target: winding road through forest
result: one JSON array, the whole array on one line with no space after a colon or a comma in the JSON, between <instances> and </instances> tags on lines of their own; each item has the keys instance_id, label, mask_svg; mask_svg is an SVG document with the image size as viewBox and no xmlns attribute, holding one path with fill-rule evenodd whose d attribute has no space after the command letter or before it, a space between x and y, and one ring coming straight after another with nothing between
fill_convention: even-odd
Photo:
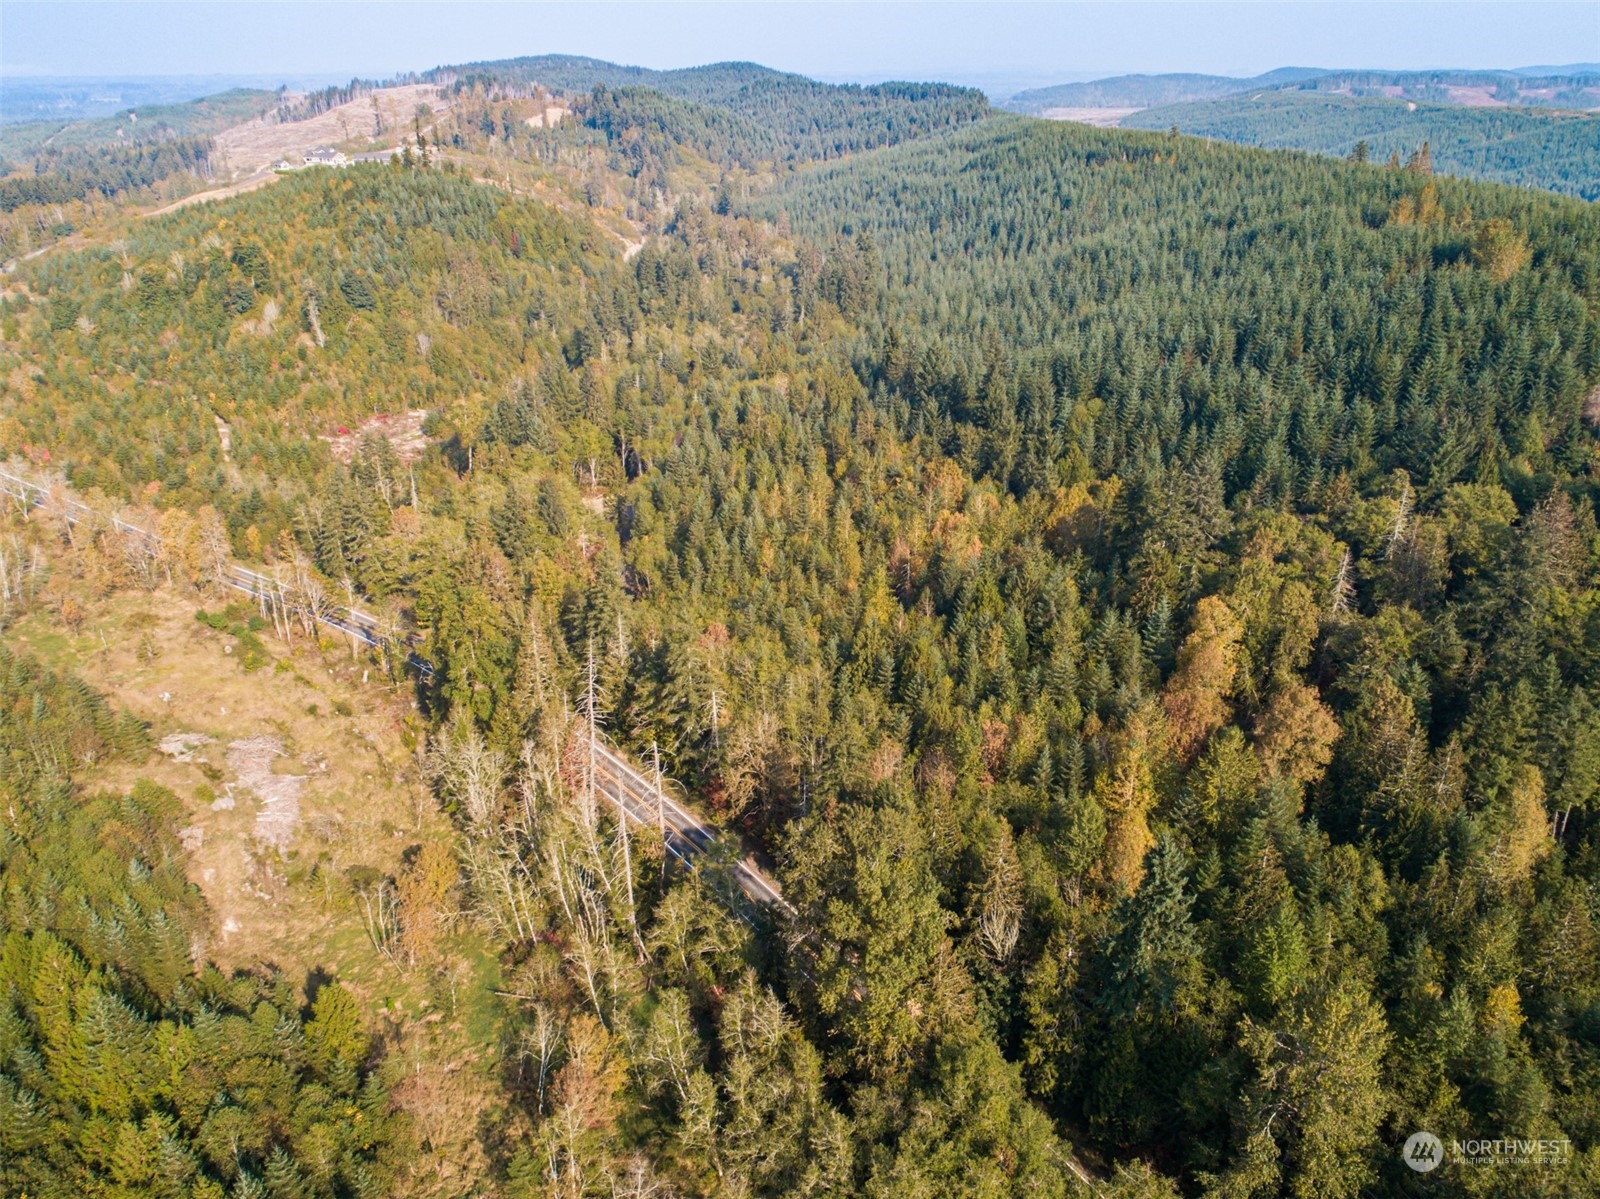
<instances>
[{"instance_id":1,"label":"winding road through forest","mask_svg":"<svg viewBox=\"0 0 1600 1199\"><path fill-rule=\"evenodd\" d=\"M725 835L669 796L665 781L652 781L605 739L596 737L592 748L596 789L609 798L622 817L661 836L668 851L687 864L718 847ZM420 675L431 676L434 667L417 653L413 638L387 636L378 619L353 607L317 602L300 602L294 588L277 578L229 561L220 581L264 604L270 602L293 607L326 627L340 631L377 650L393 646ZM81 501L0 469L0 493L18 502L27 511L50 508L73 525L96 518L107 519L116 532L160 546L160 535L112 515L104 517ZM776 883L748 856L731 863L732 878L746 897L762 907L793 913Z\"/></svg>"}]
</instances>

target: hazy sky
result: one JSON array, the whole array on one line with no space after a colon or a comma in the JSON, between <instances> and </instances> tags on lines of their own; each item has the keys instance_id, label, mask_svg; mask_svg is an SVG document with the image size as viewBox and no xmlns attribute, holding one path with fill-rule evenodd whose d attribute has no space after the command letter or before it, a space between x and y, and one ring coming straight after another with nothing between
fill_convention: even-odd
<instances>
[{"instance_id":1,"label":"hazy sky","mask_svg":"<svg viewBox=\"0 0 1600 1199\"><path fill-rule=\"evenodd\" d=\"M578 53L661 68L743 58L826 78L940 78L971 82L1044 82L1133 71L1194 71L1247 74L1283 65L1405 67L1504 67L1600 60L1600 3L1472 2L1088 3L593 3L267 3L233 0L192 3L31 3L6 0L0 4L0 70L10 75L325 74L331 78L379 75L445 63L553 52Z\"/></svg>"}]
</instances>

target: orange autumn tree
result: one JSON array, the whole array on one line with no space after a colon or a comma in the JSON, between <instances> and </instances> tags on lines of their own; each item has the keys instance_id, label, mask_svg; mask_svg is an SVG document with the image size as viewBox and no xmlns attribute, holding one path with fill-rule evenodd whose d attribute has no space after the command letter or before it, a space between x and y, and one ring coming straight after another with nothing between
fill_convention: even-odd
<instances>
[{"instance_id":1,"label":"orange autumn tree","mask_svg":"<svg viewBox=\"0 0 1600 1199\"><path fill-rule=\"evenodd\" d=\"M1190 631L1179 650L1176 669L1164 689L1163 704L1169 726L1169 743L1173 751L1186 762L1192 759L1209 736L1227 721L1232 710L1229 701L1237 672L1242 628L1232 610L1218 596L1207 596L1197 603Z\"/></svg>"},{"instance_id":2,"label":"orange autumn tree","mask_svg":"<svg viewBox=\"0 0 1600 1199\"><path fill-rule=\"evenodd\" d=\"M1314 784L1319 780L1332 758L1333 745L1342 732L1331 711L1321 701L1315 688L1292 680L1282 684L1274 691L1257 723L1257 747L1266 773L1272 777L1290 778L1306 784Z\"/></svg>"},{"instance_id":3,"label":"orange autumn tree","mask_svg":"<svg viewBox=\"0 0 1600 1199\"><path fill-rule=\"evenodd\" d=\"M1154 704L1147 704L1130 715L1122 732L1114 738L1112 767L1100 775L1093 796L1106 813L1106 834L1100 861L1100 871L1111 886L1130 891L1137 890L1143 875L1145 856L1155 842L1147 820L1156 792L1150 753L1162 742L1161 717Z\"/></svg>"}]
</instances>

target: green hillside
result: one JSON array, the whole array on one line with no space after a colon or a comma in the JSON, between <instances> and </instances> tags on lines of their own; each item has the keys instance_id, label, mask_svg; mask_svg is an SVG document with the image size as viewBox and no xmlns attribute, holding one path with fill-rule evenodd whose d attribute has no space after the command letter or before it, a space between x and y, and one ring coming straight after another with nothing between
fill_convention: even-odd
<instances>
[{"instance_id":1,"label":"green hillside","mask_svg":"<svg viewBox=\"0 0 1600 1199\"><path fill-rule=\"evenodd\" d=\"M1591 68L1574 72L1486 71L1443 70L1435 71L1334 71L1321 73L1299 84L1298 90L1348 94L1357 97L1389 97L1435 104L1482 104L1485 98L1500 104L1581 109L1600 109L1600 73Z\"/></svg>"},{"instance_id":2,"label":"green hillside","mask_svg":"<svg viewBox=\"0 0 1600 1199\"><path fill-rule=\"evenodd\" d=\"M0 162L19 164L45 150L97 150L180 138L203 137L257 117L277 106L281 99L275 91L237 89L182 103L145 105L105 118L68 123L39 121L0 125Z\"/></svg>"},{"instance_id":3,"label":"green hillside","mask_svg":"<svg viewBox=\"0 0 1600 1199\"><path fill-rule=\"evenodd\" d=\"M598 84L611 88L645 87L668 96L726 110L776 135L794 159L821 159L895 143L983 118L990 111L986 99L976 90L931 83L887 83L873 86L831 85L749 63L724 63L672 71L656 71L567 56L556 55L442 67L437 76L455 78L464 85L480 82L542 87L561 93L586 93Z\"/></svg>"},{"instance_id":4,"label":"green hillside","mask_svg":"<svg viewBox=\"0 0 1600 1199\"><path fill-rule=\"evenodd\" d=\"M85 607L125 593L179 610L232 680L274 695L337 676L390 704L344 742L408 781L413 815L375 820L369 791L325 792L282 848L256 844L258 920L314 912L320 994L342 995L355 945L382 971L358 1005L299 997L262 965L224 986L184 934L205 920L174 825L216 811L218 792L78 794L64 760L130 772L148 744L82 689L0 657L0 860L7 868L0 984L0 1179L46 1197L634 1196L1351 1199L1595 1193L1600 1173L1600 209L1571 197L1205 139L995 116L969 92L832 88L738 63L646 79L606 64L551 58L457 69L455 100L393 164L294 174L258 192L120 227L118 239L19 262L0 308L0 463L69 485L95 513L71 527L46 512L0 511L0 621L98 663L117 653L159 717L183 698L152 620L117 623L118 647L76 628ZM688 869L597 787L586 725L669 777L727 839ZM1399 1152L1419 1128L1452 1142L1510 1133L1565 1145L1554 1163L1490 1169L1449 1157L1423 1185ZM350 601L398 639L376 650L318 627L316 614ZM262 571L268 591L220 614L211 581L230 554ZM769 863L785 904L756 908L728 882L734 853ZM575 119L547 129L533 86L571 88ZM122 532L115 511L160 532L158 543Z\"/></svg>"},{"instance_id":5,"label":"green hillside","mask_svg":"<svg viewBox=\"0 0 1600 1199\"><path fill-rule=\"evenodd\" d=\"M1233 95L1248 89L1274 88L1308 79L1320 73L1316 69L1289 67L1247 78L1187 73L1148 75L1129 75L1027 90L1009 97L1002 106L1010 110L1037 115L1051 108L1072 107L1131 107L1140 108Z\"/></svg>"},{"instance_id":6,"label":"green hillside","mask_svg":"<svg viewBox=\"0 0 1600 1199\"><path fill-rule=\"evenodd\" d=\"M335 985L324 988L303 1014L291 982L269 971L232 977L194 957L211 936L205 902L185 876L177 828L181 801L169 790L141 778L124 794L90 792L74 778L86 762L124 760L137 767L151 757L152 743L140 722L113 712L78 680L54 674L0 645L0 795L8 815L0 850L0 1183L10 1195L54 1196L78 1193L220 1197L231 1182L259 1194L353 1193L390 1184L405 1137L404 1121L391 1112L386 1085L370 1068L368 1040L350 996Z\"/></svg>"},{"instance_id":7,"label":"green hillside","mask_svg":"<svg viewBox=\"0 0 1600 1199\"><path fill-rule=\"evenodd\" d=\"M1521 108L1460 108L1381 98L1365 99L1300 91L1281 91L1216 101L1152 108L1123 119L1123 127L1154 130L1176 125L1184 132L1254 146L1301 149L1320 154L1346 155L1364 141L1372 158L1381 161L1395 153L1405 162L1425 141L1429 145L1434 169L1471 178L1547 189L1592 200L1600 198L1600 114Z\"/></svg>"},{"instance_id":8,"label":"green hillside","mask_svg":"<svg viewBox=\"0 0 1600 1199\"><path fill-rule=\"evenodd\" d=\"M1296 91L1409 100L1421 103L1480 105L1487 103L1581 109L1600 108L1600 74L1591 69L1572 68L1566 71L1405 71L1333 70L1289 67L1248 78L1192 74L1130 75L1028 90L1009 97L1003 107L1036 115L1058 107L1123 107L1144 108L1219 99L1262 90Z\"/></svg>"},{"instance_id":9,"label":"green hillside","mask_svg":"<svg viewBox=\"0 0 1600 1199\"><path fill-rule=\"evenodd\" d=\"M0 125L0 212L9 213L28 205L46 206L68 203L92 195L108 198L123 194L137 194L168 177L182 173L209 176L213 134L267 112L279 102L278 93L237 89L198 100L175 104L141 106L113 117L69 123L33 122Z\"/></svg>"}]
</instances>

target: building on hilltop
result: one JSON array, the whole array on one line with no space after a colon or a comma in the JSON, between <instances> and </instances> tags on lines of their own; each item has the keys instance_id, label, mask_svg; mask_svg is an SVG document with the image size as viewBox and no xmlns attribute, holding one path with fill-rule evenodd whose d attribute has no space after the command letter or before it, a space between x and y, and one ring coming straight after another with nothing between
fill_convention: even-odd
<instances>
[{"instance_id":1,"label":"building on hilltop","mask_svg":"<svg viewBox=\"0 0 1600 1199\"><path fill-rule=\"evenodd\" d=\"M343 153L324 146L313 149L305 154L304 161L306 166L332 166L337 167L346 165L347 159Z\"/></svg>"}]
</instances>

